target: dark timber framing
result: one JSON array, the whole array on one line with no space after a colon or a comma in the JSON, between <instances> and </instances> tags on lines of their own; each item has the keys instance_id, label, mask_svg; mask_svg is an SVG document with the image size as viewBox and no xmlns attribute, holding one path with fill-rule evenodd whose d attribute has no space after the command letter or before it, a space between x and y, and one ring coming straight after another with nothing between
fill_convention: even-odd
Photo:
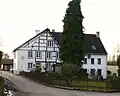
<instances>
[{"instance_id":1,"label":"dark timber framing","mask_svg":"<svg viewBox=\"0 0 120 96\"><path fill-rule=\"evenodd\" d=\"M35 65L37 61L38 62L41 62L39 63L43 62L46 64L44 65L45 67L47 63L53 64L57 64L57 58L58 60L57 55L58 55L57 48L59 49L59 47L60 47L58 43L51 33L49 29L47 29L42 32L38 34L26 42L24 43L13 51L14 52L17 50L29 51L30 49L35 55ZM45 53L44 57L41 58L43 59L37 59L36 56L36 51L41 51L44 55ZM49 52L53 52L50 54L55 55L51 57L54 57L50 60L47 59L47 53L49 50L49 49L53 50ZM48 46L48 40L52 40L54 44L53 46ZM24 49L23 46L26 46Z\"/></svg>"},{"instance_id":2,"label":"dark timber framing","mask_svg":"<svg viewBox=\"0 0 120 96\"><path fill-rule=\"evenodd\" d=\"M40 50L40 38L39 36L38 43L38 50Z\"/></svg>"},{"instance_id":3,"label":"dark timber framing","mask_svg":"<svg viewBox=\"0 0 120 96\"><path fill-rule=\"evenodd\" d=\"M24 45L25 44L29 42L38 36L43 33L44 35L44 32L49 31L50 31L48 28L46 29L32 38L27 41L12 51L14 52Z\"/></svg>"},{"instance_id":4,"label":"dark timber framing","mask_svg":"<svg viewBox=\"0 0 120 96\"><path fill-rule=\"evenodd\" d=\"M46 67L47 59L47 47L48 43L47 45L48 41L47 43L48 39L48 34L49 32L47 30L46 35L46 45L45 58L45 65Z\"/></svg>"}]
</instances>

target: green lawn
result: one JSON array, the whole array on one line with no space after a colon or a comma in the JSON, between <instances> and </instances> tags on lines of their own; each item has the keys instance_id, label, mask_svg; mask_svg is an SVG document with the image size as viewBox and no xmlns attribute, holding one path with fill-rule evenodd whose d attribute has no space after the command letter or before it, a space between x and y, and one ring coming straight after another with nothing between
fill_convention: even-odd
<instances>
[{"instance_id":1,"label":"green lawn","mask_svg":"<svg viewBox=\"0 0 120 96\"><path fill-rule=\"evenodd\" d=\"M89 82L85 81L74 81L72 82L70 87L77 89L86 90L90 90L101 91L105 91L106 89L106 83L104 82L100 82L96 81L98 82L94 81L87 81ZM58 80L56 80L55 79L54 84L59 85L60 85L60 81ZM63 81L61 81L61 86L66 86L65 82Z\"/></svg>"},{"instance_id":2,"label":"green lawn","mask_svg":"<svg viewBox=\"0 0 120 96\"><path fill-rule=\"evenodd\" d=\"M87 81L89 82L85 81L80 81L76 82L72 82L73 87L75 85L81 86L85 86L98 87L105 87L106 85L106 83L104 82L100 82L96 81L98 82L94 81Z\"/></svg>"},{"instance_id":3,"label":"green lawn","mask_svg":"<svg viewBox=\"0 0 120 96\"><path fill-rule=\"evenodd\" d=\"M106 83L104 82L100 82L96 81L98 82L94 81L87 81L89 82L85 81L72 81L71 85L74 86L85 86L98 87L106 87ZM65 84L66 83L62 80L60 83L60 80L54 80L54 83L59 85L61 83L61 84Z\"/></svg>"}]
</instances>

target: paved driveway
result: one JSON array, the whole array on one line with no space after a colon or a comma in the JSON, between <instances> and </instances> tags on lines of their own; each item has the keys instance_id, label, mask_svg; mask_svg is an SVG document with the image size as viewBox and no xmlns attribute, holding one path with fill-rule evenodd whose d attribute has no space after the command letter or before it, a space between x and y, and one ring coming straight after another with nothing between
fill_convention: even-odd
<instances>
[{"instance_id":1,"label":"paved driveway","mask_svg":"<svg viewBox=\"0 0 120 96\"><path fill-rule=\"evenodd\" d=\"M2 75L9 79L10 80L17 86L20 91L23 91L20 93L15 93L18 94L14 96L120 96L120 93L105 93L95 92L79 91L74 91L61 89L57 88L53 88L42 85L38 83L36 83L26 78L19 76L14 75L8 72L2 72Z\"/></svg>"}]
</instances>

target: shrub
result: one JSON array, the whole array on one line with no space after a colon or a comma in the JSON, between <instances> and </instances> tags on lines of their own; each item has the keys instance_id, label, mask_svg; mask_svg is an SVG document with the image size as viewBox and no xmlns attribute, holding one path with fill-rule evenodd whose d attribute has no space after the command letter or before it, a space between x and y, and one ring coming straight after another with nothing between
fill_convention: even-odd
<instances>
[{"instance_id":1,"label":"shrub","mask_svg":"<svg viewBox=\"0 0 120 96\"><path fill-rule=\"evenodd\" d=\"M112 72L109 70L107 70L107 76L110 76Z\"/></svg>"},{"instance_id":2,"label":"shrub","mask_svg":"<svg viewBox=\"0 0 120 96\"><path fill-rule=\"evenodd\" d=\"M113 73L113 75L108 75L107 79L110 80L116 80L120 78L118 78L116 73Z\"/></svg>"},{"instance_id":3,"label":"shrub","mask_svg":"<svg viewBox=\"0 0 120 96\"><path fill-rule=\"evenodd\" d=\"M118 74L118 77L120 77L120 69L117 70Z\"/></svg>"},{"instance_id":4,"label":"shrub","mask_svg":"<svg viewBox=\"0 0 120 96\"><path fill-rule=\"evenodd\" d=\"M77 75L77 69L76 71L77 67L78 66L71 64L62 64L61 67L61 73L60 73L63 78L68 86L69 85L70 85L72 81L73 77Z\"/></svg>"},{"instance_id":5,"label":"shrub","mask_svg":"<svg viewBox=\"0 0 120 96\"><path fill-rule=\"evenodd\" d=\"M119 78L115 78L111 80L108 80L107 83L107 87L111 89L114 89L116 91L120 91L120 79Z\"/></svg>"},{"instance_id":6,"label":"shrub","mask_svg":"<svg viewBox=\"0 0 120 96\"><path fill-rule=\"evenodd\" d=\"M41 73L41 67L37 67L35 70L36 71L34 72Z\"/></svg>"},{"instance_id":7,"label":"shrub","mask_svg":"<svg viewBox=\"0 0 120 96\"><path fill-rule=\"evenodd\" d=\"M76 65L72 64L62 64L61 67L61 73L60 73L62 77L62 79L64 79L67 85L70 85L73 79L74 80L86 80L88 78L88 74L87 74L86 70L85 70L81 68Z\"/></svg>"},{"instance_id":8,"label":"shrub","mask_svg":"<svg viewBox=\"0 0 120 96\"><path fill-rule=\"evenodd\" d=\"M88 73L86 71L86 69L85 71L82 67L80 70L80 72L78 72L78 75L80 80L84 80L88 79Z\"/></svg>"}]
</instances>

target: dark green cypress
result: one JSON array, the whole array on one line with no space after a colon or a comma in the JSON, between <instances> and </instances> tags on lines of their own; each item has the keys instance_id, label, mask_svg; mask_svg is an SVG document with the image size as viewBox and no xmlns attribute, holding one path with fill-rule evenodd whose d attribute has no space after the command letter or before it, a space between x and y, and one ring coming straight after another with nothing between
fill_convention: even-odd
<instances>
[{"instance_id":1,"label":"dark green cypress","mask_svg":"<svg viewBox=\"0 0 120 96\"><path fill-rule=\"evenodd\" d=\"M82 21L83 23L83 18L84 18L81 11L81 5L80 7L81 0L73 0L69 2L68 7L66 10L66 12L65 16L63 20L64 25L63 26L63 30L61 42L61 58L64 63L71 64L77 64L81 66L82 65L82 61L84 58L84 35Z\"/></svg>"}]
</instances>

